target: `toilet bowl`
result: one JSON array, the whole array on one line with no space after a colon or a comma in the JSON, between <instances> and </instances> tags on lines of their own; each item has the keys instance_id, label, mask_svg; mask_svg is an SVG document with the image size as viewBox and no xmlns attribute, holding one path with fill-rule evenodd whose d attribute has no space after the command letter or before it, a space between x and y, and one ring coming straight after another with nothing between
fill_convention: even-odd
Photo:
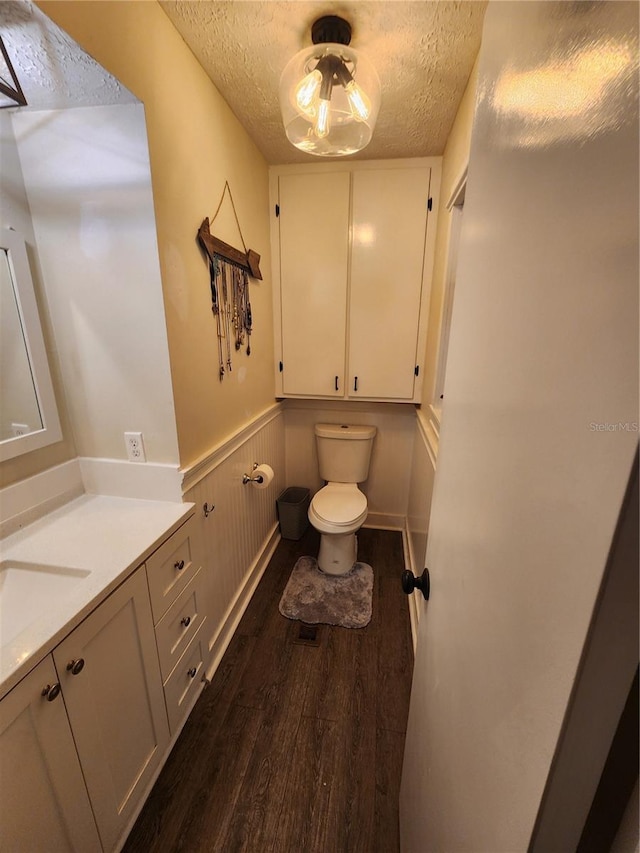
<instances>
[{"instance_id":1,"label":"toilet bowl","mask_svg":"<svg viewBox=\"0 0 640 853\"><path fill-rule=\"evenodd\" d=\"M309 521L322 536L317 560L318 566L323 572L333 575L344 575L350 571L357 559L357 545L356 532L366 520L368 512L367 499L357 486L367 478L372 443L376 432L376 427L327 424L316 424L315 431L317 441L320 473L325 479L326 485L313 496L308 512Z\"/></svg>"},{"instance_id":2,"label":"toilet bowl","mask_svg":"<svg viewBox=\"0 0 640 853\"><path fill-rule=\"evenodd\" d=\"M314 495L309 508L308 516L312 526L322 534L318 559L318 567L327 574L342 575L350 571L356 561L357 553L357 542L355 534L365 521L368 513L367 500L356 484L346 483L329 483Z\"/></svg>"}]
</instances>

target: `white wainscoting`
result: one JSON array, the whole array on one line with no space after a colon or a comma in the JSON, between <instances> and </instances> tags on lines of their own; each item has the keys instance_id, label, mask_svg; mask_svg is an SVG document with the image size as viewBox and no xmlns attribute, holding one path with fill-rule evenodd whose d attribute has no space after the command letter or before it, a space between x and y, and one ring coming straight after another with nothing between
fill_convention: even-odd
<instances>
[{"instance_id":1,"label":"white wainscoting","mask_svg":"<svg viewBox=\"0 0 640 853\"><path fill-rule=\"evenodd\" d=\"M384 404L336 401L293 400L289 399L284 402L285 419L287 484L308 487L313 495L323 484L319 476L314 427L314 423L347 423L375 425L378 430L374 443L368 480L360 486L368 499L369 515L365 526L404 530L410 479L412 450L416 419L414 406L403 404Z\"/></svg>"},{"instance_id":2,"label":"white wainscoting","mask_svg":"<svg viewBox=\"0 0 640 853\"><path fill-rule=\"evenodd\" d=\"M425 423L421 412L418 412L415 421L415 429L407 512L407 543L411 570L416 576L421 575L425 566L427 539L436 466L437 450L437 437L429 427L429 422ZM423 610L423 599L419 593L414 593L409 598L409 604L414 650L416 644L418 624Z\"/></svg>"},{"instance_id":3,"label":"white wainscoting","mask_svg":"<svg viewBox=\"0 0 640 853\"><path fill-rule=\"evenodd\" d=\"M257 430L248 426L212 452L210 461L199 460L196 471L192 469L183 472L185 482L190 485L183 498L196 504L204 549L204 566L208 581L208 638L210 657L207 674L211 677L229 643L252 594L280 538L276 510L276 499L285 486L285 443L283 414L279 406L266 417L256 418ZM254 462L270 464L276 474L270 486L263 490L242 483L243 473L251 473ZM216 507L206 518L202 507L206 503Z\"/></svg>"}]
</instances>

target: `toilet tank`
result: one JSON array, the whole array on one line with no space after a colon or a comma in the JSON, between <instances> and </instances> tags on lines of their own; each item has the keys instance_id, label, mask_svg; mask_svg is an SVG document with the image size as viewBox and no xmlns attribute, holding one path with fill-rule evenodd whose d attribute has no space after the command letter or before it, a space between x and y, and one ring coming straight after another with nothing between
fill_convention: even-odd
<instances>
[{"instance_id":1,"label":"toilet tank","mask_svg":"<svg viewBox=\"0 0 640 853\"><path fill-rule=\"evenodd\" d=\"M319 463L319 474L327 482L360 483L367 479L373 440L376 433L376 426L361 425L315 424L315 431Z\"/></svg>"}]
</instances>

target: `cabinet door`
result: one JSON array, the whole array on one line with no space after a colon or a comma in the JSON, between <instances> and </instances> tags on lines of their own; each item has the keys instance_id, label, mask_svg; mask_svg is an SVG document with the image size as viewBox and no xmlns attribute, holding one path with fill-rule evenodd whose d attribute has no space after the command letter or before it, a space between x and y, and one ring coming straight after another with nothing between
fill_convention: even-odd
<instances>
[{"instance_id":1,"label":"cabinet door","mask_svg":"<svg viewBox=\"0 0 640 853\"><path fill-rule=\"evenodd\" d=\"M54 659L98 828L105 850L113 849L165 752L169 738L168 726L158 662L145 570L141 568L119 587L54 650ZM85 661L77 675L67 668L72 661L76 662L74 669L80 669L79 660Z\"/></svg>"},{"instance_id":2,"label":"cabinet door","mask_svg":"<svg viewBox=\"0 0 640 853\"><path fill-rule=\"evenodd\" d=\"M411 168L353 172L353 226L350 297L348 395L354 397L412 400L414 393L415 372L420 314L430 168Z\"/></svg>"},{"instance_id":3,"label":"cabinet door","mask_svg":"<svg viewBox=\"0 0 640 853\"><path fill-rule=\"evenodd\" d=\"M344 396L344 386L350 178L348 172L279 176L282 341L283 390L286 395L325 396Z\"/></svg>"},{"instance_id":4,"label":"cabinet door","mask_svg":"<svg viewBox=\"0 0 640 853\"><path fill-rule=\"evenodd\" d=\"M52 851L101 851L101 847L62 697L57 688L47 696L56 696L49 702L42 689L57 686L58 679L52 660L49 655L17 685L0 703L0 850L48 853Z\"/></svg>"}]
</instances>

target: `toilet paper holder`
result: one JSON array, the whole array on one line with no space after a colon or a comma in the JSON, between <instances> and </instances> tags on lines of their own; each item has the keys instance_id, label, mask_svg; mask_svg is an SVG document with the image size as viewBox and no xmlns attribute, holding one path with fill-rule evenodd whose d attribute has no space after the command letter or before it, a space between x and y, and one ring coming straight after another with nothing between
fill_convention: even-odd
<instances>
[{"instance_id":1,"label":"toilet paper holder","mask_svg":"<svg viewBox=\"0 0 640 853\"><path fill-rule=\"evenodd\" d=\"M256 476L245 474L243 476L242 483L246 485L246 484L251 483L263 483L264 478L260 473ZM259 467L259 463L255 462L253 466L253 472Z\"/></svg>"}]
</instances>

